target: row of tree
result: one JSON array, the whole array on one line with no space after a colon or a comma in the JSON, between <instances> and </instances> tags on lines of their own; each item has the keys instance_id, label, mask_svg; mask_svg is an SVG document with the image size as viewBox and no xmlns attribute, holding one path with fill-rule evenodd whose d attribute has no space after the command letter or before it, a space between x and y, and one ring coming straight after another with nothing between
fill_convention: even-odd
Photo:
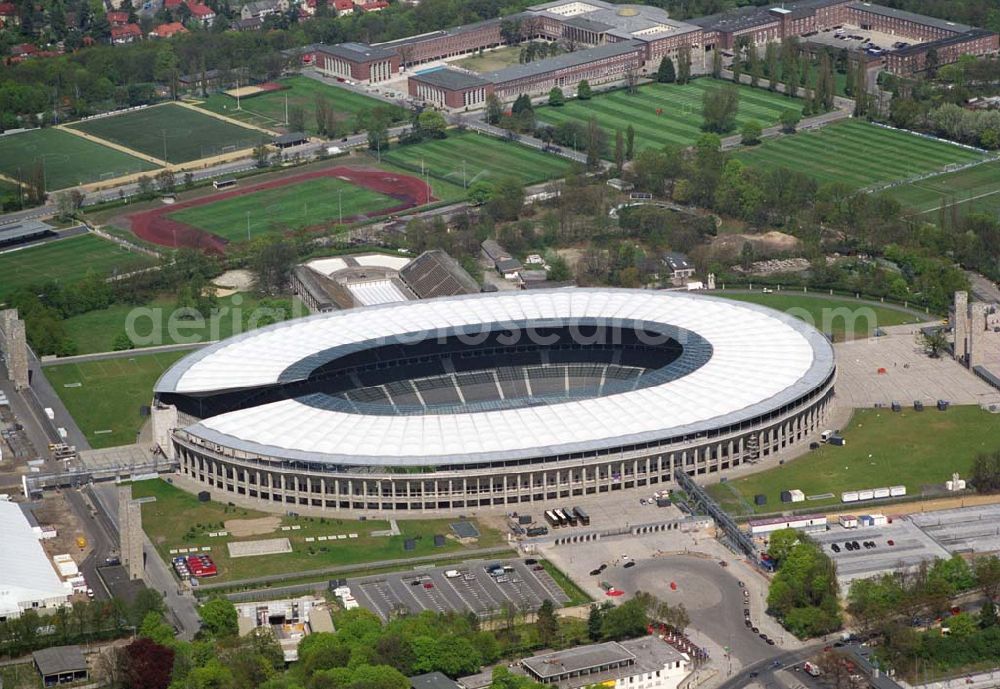
<instances>
[{"instance_id":1,"label":"row of tree","mask_svg":"<svg viewBox=\"0 0 1000 689\"><path fill-rule=\"evenodd\" d=\"M787 629L800 638L820 636L839 629L842 622L840 614L839 593L835 567L832 561L819 545L797 530L785 529L774 533L769 538L768 553L776 566L777 570L770 584L767 601L768 611Z\"/></svg>"}]
</instances>

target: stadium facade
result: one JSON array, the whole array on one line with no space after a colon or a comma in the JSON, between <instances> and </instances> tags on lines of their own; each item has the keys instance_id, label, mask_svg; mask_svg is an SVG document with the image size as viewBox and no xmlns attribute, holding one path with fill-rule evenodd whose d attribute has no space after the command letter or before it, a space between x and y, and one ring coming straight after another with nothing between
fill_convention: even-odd
<instances>
[{"instance_id":1,"label":"stadium facade","mask_svg":"<svg viewBox=\"0 0 1000 689\"><path fill-rule=\"evenodd\" d=\"M831 345L816 329L792 317L760 306L698 295L646 290L574 289L459 296L326 313L266 327L213 345L179 361L156 383L154 408L176 410L177 421L162 435L165 452L179 461L180 472L207 487L257 500L263 509L288 510L292 505L329 510L434 511L518 505L653 486L669 488L678 469L694 476L723 473L805 441L821 429L833 395L836 369Z\"/></svg>"}]
</instances>

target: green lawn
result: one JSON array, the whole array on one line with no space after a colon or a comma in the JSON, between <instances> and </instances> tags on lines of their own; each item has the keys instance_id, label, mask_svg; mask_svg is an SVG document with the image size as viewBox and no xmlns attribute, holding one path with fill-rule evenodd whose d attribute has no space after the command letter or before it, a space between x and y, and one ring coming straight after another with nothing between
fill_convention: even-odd
<instances>
[{"instance_id":1,"label":"green lawn","mask_svg":"<svg viewBox=\"0 0 1000 689\"><path fill-rule=\"evenodd\" d=\"M146 420L140 416L140 406L149 404L152 398L152 388L158 378L172 364L189 352L168 352L170 353L138 354L131 357L44 367L43 372L92 446L99 448L135 443L137 433Z\"/></svg>"},{"instance_id":2,"label":"green lawn","mask_svg":"<svg viewBox=\"0 0 1000 689\"><path fill-rule=\"evenodd\" d=\"M0 667L0 685L5 689L42 689L43 685L41 677L33 663L27 662L4 666Z\"/></svg>"},{"instance_id":3,"label":"green lawn","mask_svg":"<svg viewBox=\"0 0 1000 689\"><path fill-rule=\"evenodd\" d=\"M450 131L446 139L428 141L417 144L397 146L382 154L382 159L418 174L425 168L429 177L441 179L462 187L480 180L495 181L505 176L514 176L526 185L563 177L568 167L567 160L514 143L469 132Z\"/></svg>"},{"instance_id":4,"label":"green lawn","mask_svg":"<svg viewBox=\"0 0 1000 689\"><path fill-rule=\"evenodd\" d=\"M370 532L389 529L389 522L376 520L361 521L335 517L279 517L282 526L299 526L296 530L283 531L279 528L272 533L246 537L209 537L206 533L224 530L222 523L232 519L252 519L276 515L235 507L229 507L221 502L199 502L195 496L158 479L133 483L133 498L156 497L156 501L142 504L144 529L165 559L171 558L170 549L212 547L210 553L219 570L219 576L207 581L215 582L286 573L296 573L328 567L439 554L460 554L464 549L502 545L502 534L475 522L481 536L476 543L466 546L448 537L445 546L434 548L433 535L451 535L449 524L457 522L458 518L426 520L398 520L401 536L373 537ZM292 545L293 553L230 559L226 542L267 539L287 537ZM342 540L306 542L305 538L356 533L359 537ZM416 549L404 552L403 541L408 538L416 538Z\"/></svg>"},{"instance_id":5,"label":"green lawn","mask_svg":"<svg viewBox=\"0 0 1000 689\"><path fill-rule=\"evenodd\" d=\"M831 334L836 341L842 341L848 333L854 338L867 337L878 327L926 321L931 317L919 319L903 311L847 298L827 298L822 296L788 292L766 294L762 293L730 294L723 292L716 295L724 298L764 305L789 314L808 322L822 332Z\"/></svg>"},{"instance_id":6,"label":"green lawn","mask_svg":"<svg viewBox=\"0 0 1000 689\"><path fill-rule=\"evenodd\" d=\"M62 130L47 128L0 137L0 173L12 179L28 179L36 163L44 165L46 190L52 191L137 172L152 170L155 166L141 159L91 141Z\"/></svg>"},{"instance_id":7,"label":"green lawn","mask_svg":"<svg viewBox=\"0 0 1000 689\"><path fill-rule=\"evenodd\" d=\"M68 318L64 322L67 334L76 344L79 354L111 351L116 337L131 323L135 337L132 341L137 348L169 344L182 344L224 339L257 326L308 314L302 302L285 299L263 302L253 294L241 294L219 298L215 316L205 319L185 319L176 310L176 300L168 295L141 306L120 304Z\"/></svg>"},{"instance_id":8,"label":"green lawn","mask_svg":"<svg viewBox=\"0 0 1000 689\"><path fill-rule=\"evenodd\" d=\"M338 223L342 217L346 223L360 216L378 215L380 211L399 205L399 201L390 197L334 177L322 177L307 180L297 184L256 191L252 194L238 195L213 203L192 207L172 213L168 217L233 241L241 241L253 236L275 231L284 232L297 229Z\"/></svg>"},{"instance_id":9,"label":"green lawn","mask_svg":"<svg viewBox=\"0 0 1000 689\"><path fill-rule=\"evenodd\" d=\"M353 131L350 120L357 113L377 107L390 108L396 121L404 120L407 114L404 109L346 89L328 85L304 76L296 76L277 82L289 87L283 90L240 99L240 109L236 110L236 99L220 92L211 95L197 106L202 108L244 122L273 129L287 130L286 121L286 97L288 109L300 107L304 110L306 132L314 135L318 129L315 115L317 98L325 98L337 115L337 120L344 123L344 134Z\"/></svg>"},{"instance_id":10,"label":"green lawn","mask_svg":"<svg viewBox=\"0 0 1000 689\"><path fill-rule=\"evenodd\" d=\"M970 162L982 158L982 154L950 144L853 120L835 122L817 130L767 140L752 149L744 149L736 156L747 164L765 167L781 166L805 172L821 183L841 182L858 188L904 178L939 169L949 164Z\"/></svg>"},{"instance_id":11,"label":"green lawn","mask_svg":"<svg viewBox=\"0 0 1000 689\"><path fill-rule=\"evenodd\" d=\"M129 252L113 242L102 239L92 233L54 241L21 249L0 253L0 297L22 287L52 281L64 283L76 281L86 276L89 271L94 271L103 276L126 272L149 266L155 263L154 259L144 254Z\"/></svg>"},{"instance_id":12,"label":"green lawn","mask_svg":"<svg viewBox=\"0 0 1000 689\"><path fill-rule=\"evenodd\" d=\"M613 136L615 130L625 130L630 123L636 131L635 144L637 151L646 148L661 148L666 145L688 146L693 144L701 134L703 96L707 90L727 86L733 83L709 78L699 78L686 85L668 84L652 84L640 87L638 94L630 95L624 89L597 95L587 101L572 100L560 107L543 106L536 109L538 120L554 125L566 121L588 121L592 116L597 118L599 125ZM764 127L776 124L782 111L789 108L800 110L803 101L745 85L739 85L740 101L735 134L746 120L756 120ZM657 109L662 109L662 115L657 115Z\"/></svg>"},{"instance_id":13,"label":"green lawn","mask_svg":"<svg viewBox=\"0 0 1000 689\"><path fill-rule=\"evenodd\" d=\"M905 407L902 412L894 413L887 409L868 409L856 411L848 426L842 429L847 445L840 447L826 445L784 465L743 478L709 486L709 491L728 511L745 512L757 494L767 495L767 504L757 508L758 512L781 511L780 491L799 488L807 496L834 493L833 498L805 502L795 506L803 509L841 505L840 495L842 491L905 485L908 496L919 497L925 485L944 485L954 471L967 476L975 455L996 449L1000 442L1000 416L982 410L977 406L958 406L941 413L932 407L920 413ZM737 498L732 489L737 491L743 500Z\"/></svg>"},{"instance_id":14,"label":"green lawn","mask_svg":"<svg viewBox=\"0 0 1000 689\"><path fill-rule=\"evenodd\" d=\"M972 212L983 212L995 216L1000 213L1000 162L993 162L972 167L956 172L944 174L890 189L883 193L896 199L905 207L922 214L924 220L936 223L939 219L939 209L944 205L954 204L960 216Z\"/></svg>"},{"instance_id":15,"label":"green lawn","mask_svg":"<svg viewBox=\"0 0 1000 689\"><path fill-rule=\"evenodd\" d=\"M514 65L519 64L521 52L525 46L507 46L501 48L485 51L481 54L477 54L452 62L449 66L461 68L481 73L498 70Z\"/></svg>"},{"instance_id":16,"label":"green lawn","mask_svg":"<svg viewBox=\"0 0 1000 689\"><path fill-rule=\"evenodd\" d=\"M179 105L169 103L165 105L152 107L119 115L74 124L72 127L117 144L171 163L182 163L239 149L250 148L270 139L266 134L220 120L216 118Z\"/></svg>"}]
</instances>

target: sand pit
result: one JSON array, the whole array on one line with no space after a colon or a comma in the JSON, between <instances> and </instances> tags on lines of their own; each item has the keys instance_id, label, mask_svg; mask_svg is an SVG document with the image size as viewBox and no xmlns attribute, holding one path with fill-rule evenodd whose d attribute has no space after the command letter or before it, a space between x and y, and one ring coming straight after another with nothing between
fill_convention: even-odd
<instances>
[{"instance_id":1,"label":"sand pit","mask_svg":"<svg viewBox=\"0 0 1000 689\"><path fill-rule=\"evenodd\" d=\"M231 542L227 544L230 557L235 558L288 553L293 551L288 538L278 538L276 539L271 539L251 541Z\"/></svg>"},{"instance_id":2,"label":"sand pit","mask_svg":"<svg viewBox=\"0 0 1000 689\"><path fill-rule=\"evenodd\" d=\"M253 286L253 277L249 270L229 270L214 279L211 284L215 287L216 296L221 298L226 297L239 292L248 292Z\"/></svg>"},{"instance_id":3,"label":"sand pit","mask_svg":"<svg viewBox=\"0 0 1000 689\"><path fill-rule=\"evenodd\" d=\"M225 527L232 537L239 538L266 534L274 532L280 525L281 521L281 517L265 517L254 519L236 519L225 521Z\"/></svg>"}]
</instances>

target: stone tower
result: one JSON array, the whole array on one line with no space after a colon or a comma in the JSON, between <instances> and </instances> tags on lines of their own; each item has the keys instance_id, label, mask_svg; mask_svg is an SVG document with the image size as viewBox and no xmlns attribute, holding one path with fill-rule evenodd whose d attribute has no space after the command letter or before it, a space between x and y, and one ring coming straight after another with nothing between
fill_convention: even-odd
<instances>
[{"instance_id":1,"label":"stone tower","mask_svg":"<svg viewBox=\"0 0 1000 689\"><path fill-rule=\"evenodd\" d=\"M143 572L143 536L141 518L141 506L132 500L131 484L123 484L119 486L118 499L118 510L121 559L130 579L141 579Z\"/></svg>"},{"instance_id":2,"label":"stone tower","mask_svg":"<svg viewBox=\"0 0 1000 689\"><path fill-rule=\"evenodd\" d=\"M24 321L18 318L18 313L16 309L7 309L0 312L0 352L7 370L9 380L14 383L16 389L20 390L25 389L29 386L28 361Z\"/></svg>"},{"instance_id":3,"label":"stone tower","mask_svg":"<svg viewBox=\"0 0 1000 689\"><path fill-rule=\"evenodd\" d=\"M954 343L954 358L964 365L968 362L969 319L968 296L967 292L963 291L957 291L954 295L954 319L953 323Z\"/></svg>"}]
</instances>

